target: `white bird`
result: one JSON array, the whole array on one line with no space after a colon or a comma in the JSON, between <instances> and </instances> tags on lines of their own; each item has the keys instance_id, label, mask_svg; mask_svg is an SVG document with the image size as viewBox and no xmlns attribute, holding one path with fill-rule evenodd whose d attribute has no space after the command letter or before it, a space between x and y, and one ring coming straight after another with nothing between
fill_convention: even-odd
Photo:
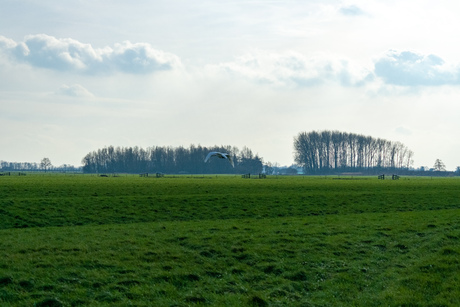
<instances>
[{"instance_id":1,"label":"white bird","mask_svg":"<svg viewBox=\"0 0 460 307\"><path fill-rule=\"evenodd\" d=\"M228 153L224 153L212 151L213 152L209 152L204 161L205 163L213 156L215 156L222 159L227 159L234 168L234 163L231 157Z\"/></svg>"}]
</instances>

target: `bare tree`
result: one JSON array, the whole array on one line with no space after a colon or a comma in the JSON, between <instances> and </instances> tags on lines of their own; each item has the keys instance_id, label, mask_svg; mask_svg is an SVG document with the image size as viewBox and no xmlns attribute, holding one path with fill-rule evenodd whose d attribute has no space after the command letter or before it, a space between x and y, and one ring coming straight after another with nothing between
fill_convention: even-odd
<instances>
[{"instance_id":1,"label":"bare tree","mask_svg":"<svg viewBox=\"0 0 460 307\"><path fill-rule=\"evenodd\" d=\"M445 165L440 159L436 159L435 163L433 167L435 171L446 171Z\"/></svg>"},{"instance_id":2,"label":"bare tree","mask_svg":"<svg viewBox=\"0 0 460 307\"><path fill-rule=\"evenodd\" d=\"M45 170L45 172L48 170L52 167L52 163L51 163L50 159L45 157L45 158L42 159L40 163L40 167Z\"/></svg>"},{"instance_id":3,"label":"bare tree","mask_svg":"<svg viewBox=\"0 0 460 307\"><path fill-rule=\"evenodd\" d=\"M412 162L413 153L400 142L392 142L367 136L350 133L335 131L313 131L309 132L301 132L294 139L294 154L295 162L304 168L305 172L309 174L328 173L340 170L343 171L348 169L359 170L368 170L372 168L401 168L408 167Z\"/></svg>"}]
</instances>

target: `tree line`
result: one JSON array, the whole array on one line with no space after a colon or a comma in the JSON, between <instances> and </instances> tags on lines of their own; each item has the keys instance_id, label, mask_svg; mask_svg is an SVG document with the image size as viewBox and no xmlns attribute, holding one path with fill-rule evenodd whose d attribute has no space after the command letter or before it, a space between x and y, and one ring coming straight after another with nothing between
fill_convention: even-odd
<instances>
[{"instance_id":1,"label":"tree line","mask_svg":"<svg viewBox=\"0 0 460 307\"><path fill-rule=\"evenodd\" d=\"M237 147L227 146L217 146L207 147L199 145L191 145L187 148L182 146L176 147L166 146L168 147L153 146L145 149L137 146L133 147L117 147L109 146L90 152L82 159L83 169L83 173L136 173L205 174L258 173L262 172L263 166L262 158L252 152L249 148L245 147L240 151ZM206 156L210 151L226 152L230 154L234 162L234 168L228 161L214 157L205 163L204 160Z\"/></svg>"},{"instance_id":2,"label":"tree line","mask_svg":"<svg viewBox=\"0 0 460 307\"><path fill-rule=\"evenodd\" d=\"M393 142L378 138L345 132L324 130L299 133L294 139L294 155L295 163L290 167L280 167L277 163L263 162L263 159L246 147L241 150L233 146L214 146L210 147L191 145L187 148L182 146L176 147L167 146L165 147L155 146L144 149L137 146L133 147L119 147L109 146L88 153L82 160L82 166L77 167L67 164L57 167L53 166L48 158L43 158L40 163L0 161L0 171L48 171L98 173L145 173L194 174L217 174L248 173L255 174L263 172L267 174L297 174L298 168L303 168L304 174L318 175L350 172L368 174L374 174L386 171L396 171L400 174L410 174L425 175L429 168L422 167L416 170L412 169L413 159L413 152L400 142ZM226 152L231 155L235 168L226 160L211 158L207 163L203 162L207 154L212 151ZM445 166L439 158L430 172L446 173ZM456 174L460 174L460 167L457 167Z\"/></svg>"},{"instance_id":3,"label":"tree line","mask_svg":"<svg viewBox=\"0 0 460 307\"><path fill-rule=\"evenodd\" d=\"M68 164L64 164L59 166L53 166L48 158L44 158L40 163L30 162L14 162L0 161L0 171L26 171L31 172L46 171L69 172L80 172L82 167L76 167L72 165Z\"/></svg>"},{"instance_id":4,"label":"tree line","mask_svg":"<svg viewBox=\"0 0 460 307\"><path fill-rule=\"evenodd\" d=\"M36 171L40 170L40 166L38 163L30 162L14 162L0 161L0 169L3 171Z\"/></svg>"},{"instance_id":5,"label":"tree line","mask_svg":"<svg viewBox=\"0 0 460 307\"><path fill-rule=\"evenodd\" d=\"M327 174L339 172L377 172L387 169L409 169L413 162L413 152L400 142L393 142L378 138L374 138L358 134L326 130L322 131L301 132L294 139L294 154L295 162L303 168L306 174Z\"/></svg>"}]
</instances>

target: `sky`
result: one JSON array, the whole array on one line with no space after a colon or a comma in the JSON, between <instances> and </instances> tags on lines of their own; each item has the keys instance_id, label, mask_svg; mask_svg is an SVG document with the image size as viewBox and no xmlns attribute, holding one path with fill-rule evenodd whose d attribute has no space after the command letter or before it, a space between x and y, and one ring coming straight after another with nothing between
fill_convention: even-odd
<instances>
[{"instance_id":1,"label":"sky","mask_svg":"<svg viewBox=\"0 0 460 307\"><path fill-rule=\"evenodd\" d=\"M414 167L433 167L436 159L442 159L448 171L460 166L460 41L456 38L460 23L460 2L443 0L366 1L312 0L255 1L97 0L62 1L53 0L1 0L0 21L0 160L12 162L39 162L46 156L56 167L63 164L82 165L81 160L88 153L106 146L137 146L145 148L155 146L226 145L249 148L266 162L290 165L294 163L293 139L301 132L333 130L360 134L402 143L414 152Z\"/></svg>"}]
</instances>

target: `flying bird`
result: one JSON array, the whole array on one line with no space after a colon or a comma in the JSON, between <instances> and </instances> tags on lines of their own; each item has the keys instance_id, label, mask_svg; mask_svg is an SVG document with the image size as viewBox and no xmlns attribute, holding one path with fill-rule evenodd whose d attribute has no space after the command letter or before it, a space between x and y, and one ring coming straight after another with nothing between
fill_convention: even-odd
<instances>
[{"instance_id":1,"label":"flying bird","mask_svg":"<svg viewBox=\"0 0 460 307\"><path fill-rule=\"evenodd\" d=\"M213 156L215 156L221 159L227 159L234 168L234 163L231 157L228 153L224 153L212 151L213 152L209 152L204 161L205 163Z\"/></svg>"}]
</instances>

